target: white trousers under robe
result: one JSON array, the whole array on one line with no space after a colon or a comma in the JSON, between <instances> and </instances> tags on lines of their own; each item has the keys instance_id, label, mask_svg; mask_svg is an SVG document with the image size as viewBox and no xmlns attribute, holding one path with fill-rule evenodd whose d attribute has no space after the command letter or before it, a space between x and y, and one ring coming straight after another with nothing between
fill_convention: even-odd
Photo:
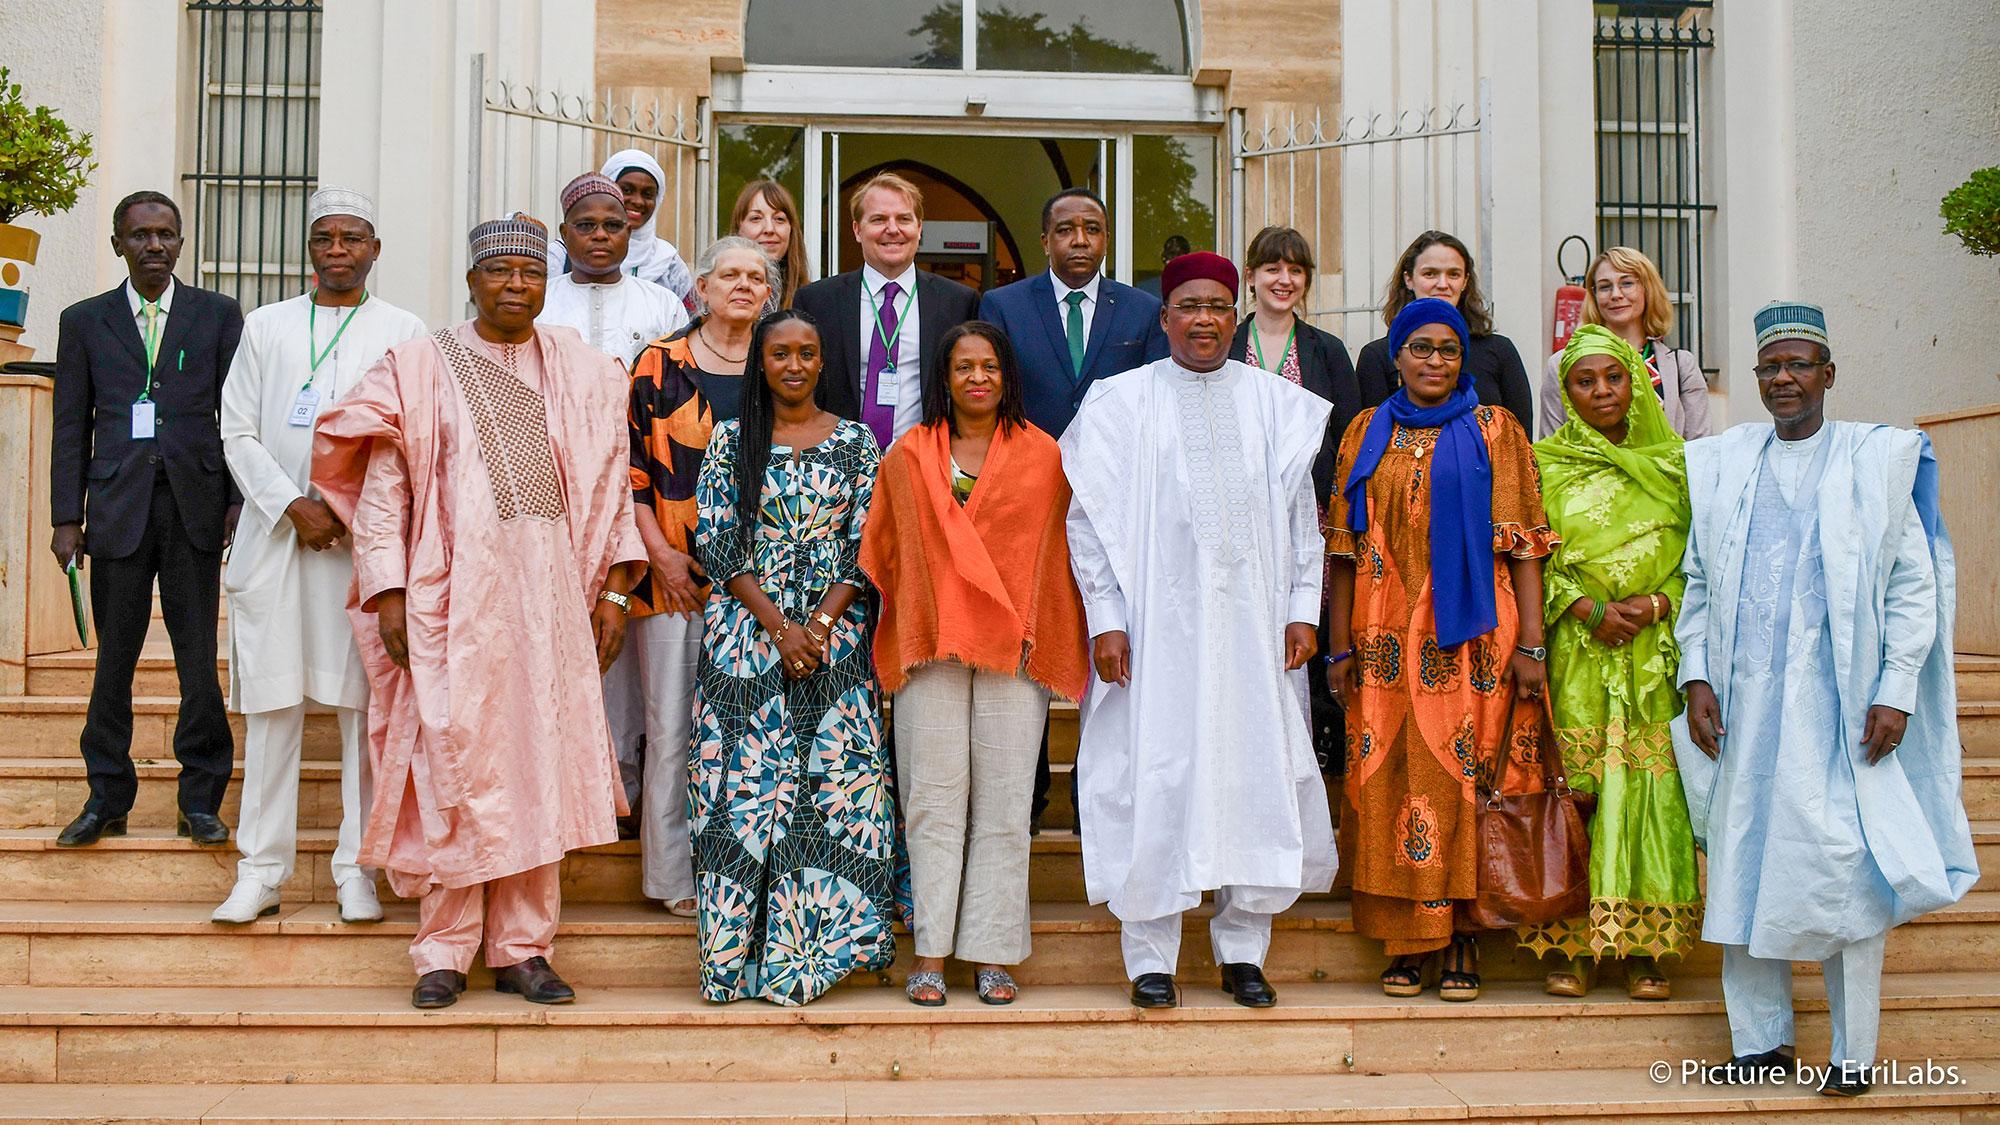
<instances>
[{"instance_id":1,"label":"white trousers under robe","mask_svg":"<svg viewBox=\"0 0 2000 1125\"><path fill-rule=\"evenodd\" d=\"M497 969L517 964L535 956L549 957L559 921L561 901L560 862L553 862L528 871L461 888L432 887L419 901L419 926L410 951L417 975L445 968L467 973L483 943L487 967Z\"/></svg>"},{"instance_id":2,"label":"white trousers under robe","mask_svg":"<svg viewBox=\"0 0 2000 1125\"><path fill-rule=\"evenodd\" d=\"M1788 960L1751 957L1745 946L1725 945L1721 981L1732 1034L1733 1054L1740 1056L1796 1045L1792 1000L1792 963ZM1832 1028L1830 1063L1866 1067L1875 1064L1880 1014L1880 985L1887 934L1850 943L1822 963Z\"/></svg>"},{"instance_id":3,"label":"white trousers under robe","mask_svg":"<svg viewBox=\"0 0 2000 1125\"><path fill-rule=\"evenodd\" d=\"M1246 963L1262 967L1269 949L1272 915L1246 910L1234 904L1234 888L1224 887L1214 891L1215 912L1209 925L1213 959L1217 964ZM1177 913L1158 918L1138 921L1121 919L1121 948L1128 978L1135 980L1145 973L1176 973L1182 929L1182 916Z\"/></svg>"},{"instance_id":4,"label":"white trousers under robe","mask_svg":"<svg viewBox=\"0 0 2000 1125\"><path fill-rule=\"evenodd\" d=\"M627 641L609 669L603 673L602 686L607 718L628 806L636 810L641 799L642 781L642 747L646 734L646 694L642 686L639 662L628 627Z\"/></svg>"},{"instance_id":5,"label":"white trousers under robe","mask_svg":"<svg viewBox=\"0 0 2000 1125\"><path fill-rule=\"evenodd\" d=\"M641 812L642 891L649 898L670 904L695 897L689 813L689 762L692 751L693 703L701 651L702 618L663 613L631 620L625 652L632 653L639 672L646 744Z\"/></svg>"},{"instance_id":6,"label":"white trousers under robe","mask_svg":"<svg viewBox=\"0 0 2000 1125\"><path fill-rule=\"evenodd\" d=\"M291 877L295 869L302 745L306 709L303 704L289 708L247 714L241 809L236 835L242 858L238 865L238 879L251 879L275 889ZM352 878L373 878L356 863L370 798L366 711L334 708L341 739L341 816L331 870L336 886Z\"/></svg>"}]
</instances>

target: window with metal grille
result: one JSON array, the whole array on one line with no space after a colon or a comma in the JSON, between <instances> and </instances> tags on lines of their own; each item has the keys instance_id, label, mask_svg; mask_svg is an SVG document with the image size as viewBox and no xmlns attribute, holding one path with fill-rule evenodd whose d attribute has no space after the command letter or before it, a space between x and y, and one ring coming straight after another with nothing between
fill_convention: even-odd
<instances>
[{"instance_id":1,"label":"window with metal grille","mask_svg":"<svg viewBox=\"0 0 2000 1125\"><path fill-rule=\"evenodd\" d=\"M1643 251L1657 264L1675 304L1675 325L1669 344L1693 351L1713 380L1715 369L1708 363L1707 250L1717 207L1709 200L1702 130L1705 56L1714 46L1714 33L1706 24L1713 2L1596 3L1595 56L1598 246L1624 245Z\"/></svg>"},{"instance_id":2,"label":"window with metal grille","mask_svg":"<svg viewBox=\"0 0 2000 1125\"><path fill-rule=\"evenodd\" d=\"M193 170L182 177L192 190L188 216L197 283L234 296L246 310L299 293L311 274L302 237L306 204L317 178L319 77L322 5L314 0L191 0L186 8L196 25L197 120Z\"/></svg>"}]
</instances>

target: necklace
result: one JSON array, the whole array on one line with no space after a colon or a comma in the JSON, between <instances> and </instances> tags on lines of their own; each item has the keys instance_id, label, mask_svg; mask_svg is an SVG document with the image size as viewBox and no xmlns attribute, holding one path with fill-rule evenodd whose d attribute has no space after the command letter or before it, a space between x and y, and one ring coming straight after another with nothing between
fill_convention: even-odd
<instances>
[{"instance_id":1,"label":"necklace","mask_svg":"<svg viewBox=\"0 0 2000 1125\"><path fill-rule=\"evenodd\" d=\"M746 347L743 354L733 357L721 352L708 337L706 332L707 324L705 323L697 331L697 335L712 354L727 363L743 363L747 361L748 348Z\"/></svg>"}]
</instances>

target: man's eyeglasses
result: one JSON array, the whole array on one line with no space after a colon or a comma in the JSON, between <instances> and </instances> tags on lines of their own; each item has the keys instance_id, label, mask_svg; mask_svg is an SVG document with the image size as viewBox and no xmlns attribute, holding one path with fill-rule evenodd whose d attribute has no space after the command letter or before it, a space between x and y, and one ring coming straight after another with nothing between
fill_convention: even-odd
<instances>
[{"instance_id":1,"label":"man's eyeglasses","mask_svg":"<svg viewBox=\"0 0 2000 1125\"><path fill-rule=\"evenodd\" d=\"M1179 302L1170 307L1180 315L1192 318L1207 314L1220 318L1234 312L1235 305L1225 302Z\"/></svg>"},{"instance_id":2,"label":"man's eyeglasses","mask_svg":"<svg viewBox=\"0 0 2000 1125\"><path fill-rule=\"evenodd\" d=\"M1436 345L1423 341L1412 341L1404 345L1404 349L1408 351L1410 355L1419 360L1427 360L1434 354L1447 361L1460 360L1463 350L1455 343Z\"/></svg>"},{"instance_id":3,"label":"man's eyeglasses","mask_svg":"<svg viewBox=\"0 0 2000 1125\"><path fill-rule=\"evenodd\" d=\"M601 230L613 236L628 229L629 223L620 217L601 221L590 219L571 221L565 224L569 232L581 237L588 237Z\"/></svg>"},{"instance_id":4,"label":"man's eyeglasses","mask_svg":"<svg viewBox=\"0 0 2000 1125\"><path fill-rule=\"evenodd\" d=\"M498 263L484 263L477 267L482 276L493 282L498 282L515 279L533 282L545 282L547 277L546 266L536 265L510 266Z\"/></svg>"},{"instance_id":5,"label":"man's eyeglasses","mask_svg":"<svg viewBox=\"0 0 2000 1125\"><path fill-rule=\"evenodd\" d=\"M1758 380L1767 382L1775 378L1781 369L1795 379L1802 379L1810 374L1816 369L1825 365L1823 361L1790 360L1782 363L1768 363L1755 365L1752 370Z\"/></svg>"}]
</instances>

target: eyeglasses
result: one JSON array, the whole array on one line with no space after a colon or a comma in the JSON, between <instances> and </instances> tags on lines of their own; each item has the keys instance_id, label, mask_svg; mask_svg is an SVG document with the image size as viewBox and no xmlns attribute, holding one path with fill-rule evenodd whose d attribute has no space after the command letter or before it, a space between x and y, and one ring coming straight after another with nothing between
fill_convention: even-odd
<instances>
[{"instance_id":1,"label":"eyeglasses","mask_svg":"<svg viewBox=\"0 0 2000 1125\"><path fill-rule=\"evenodd\" d=\"M628 229L629 224L622 217L601 221L589 219L565 222L569 232L582 237L587 237L601 230L613 236Z\"/></svg>"},{"instance_id":2,"label":"eyeglasses","mask_svg":"<svg viewBox=\"0 0 2000 1125\"><path fill-rule=\"evenodd\" d=\"M498 263L484 263L477 267L482 276L494 282L510 280L519 280L535 282L545 282L547 277L546 267L539 265L509 266Z\"/></svg>"},{"instance_id":3,"label":"eyeglasses","mask_svg":"<svg viewBox=\"0 0 2000 1125\"><path fill-rule=\"evenodd\" d=\"M1225 302L1179 302L1170 307L1175 311L1185 317L1199 317L1205 313L1219 318L1233 313L1236 309L1233 304Z\"/></svg>"},{"instance_id":4,"label":"eyeglasses","mask_svg":"<svg viewBox=\"0 0 2000 1125\"><path fill-rule=\"evenodd\" d=\"M1767 382L1775 378L1781 369L1795 379L1801 379L1812 373L1816 369L1826 365L1824 361L1790 360L1782 363L1773 363L1759 364L1753 367L1753 373L1760 382Z\"/></svg>"},{"instance_id":5,"label":"eyeglasses","mask_svg":"<svg viewBox=\"0 0 2000 1125\"><path fill-rule=\"evenodd\" d=\"M1440 345L1433 345L1424 341L1412 341L1404 345L1404 349L1408 351L1410 355L1419 360L1427 360L1434 354L1447 361L1458 360L1462 355L1462 350L1457 344L1451 343Z\"/></svg>"}]
</instances>

